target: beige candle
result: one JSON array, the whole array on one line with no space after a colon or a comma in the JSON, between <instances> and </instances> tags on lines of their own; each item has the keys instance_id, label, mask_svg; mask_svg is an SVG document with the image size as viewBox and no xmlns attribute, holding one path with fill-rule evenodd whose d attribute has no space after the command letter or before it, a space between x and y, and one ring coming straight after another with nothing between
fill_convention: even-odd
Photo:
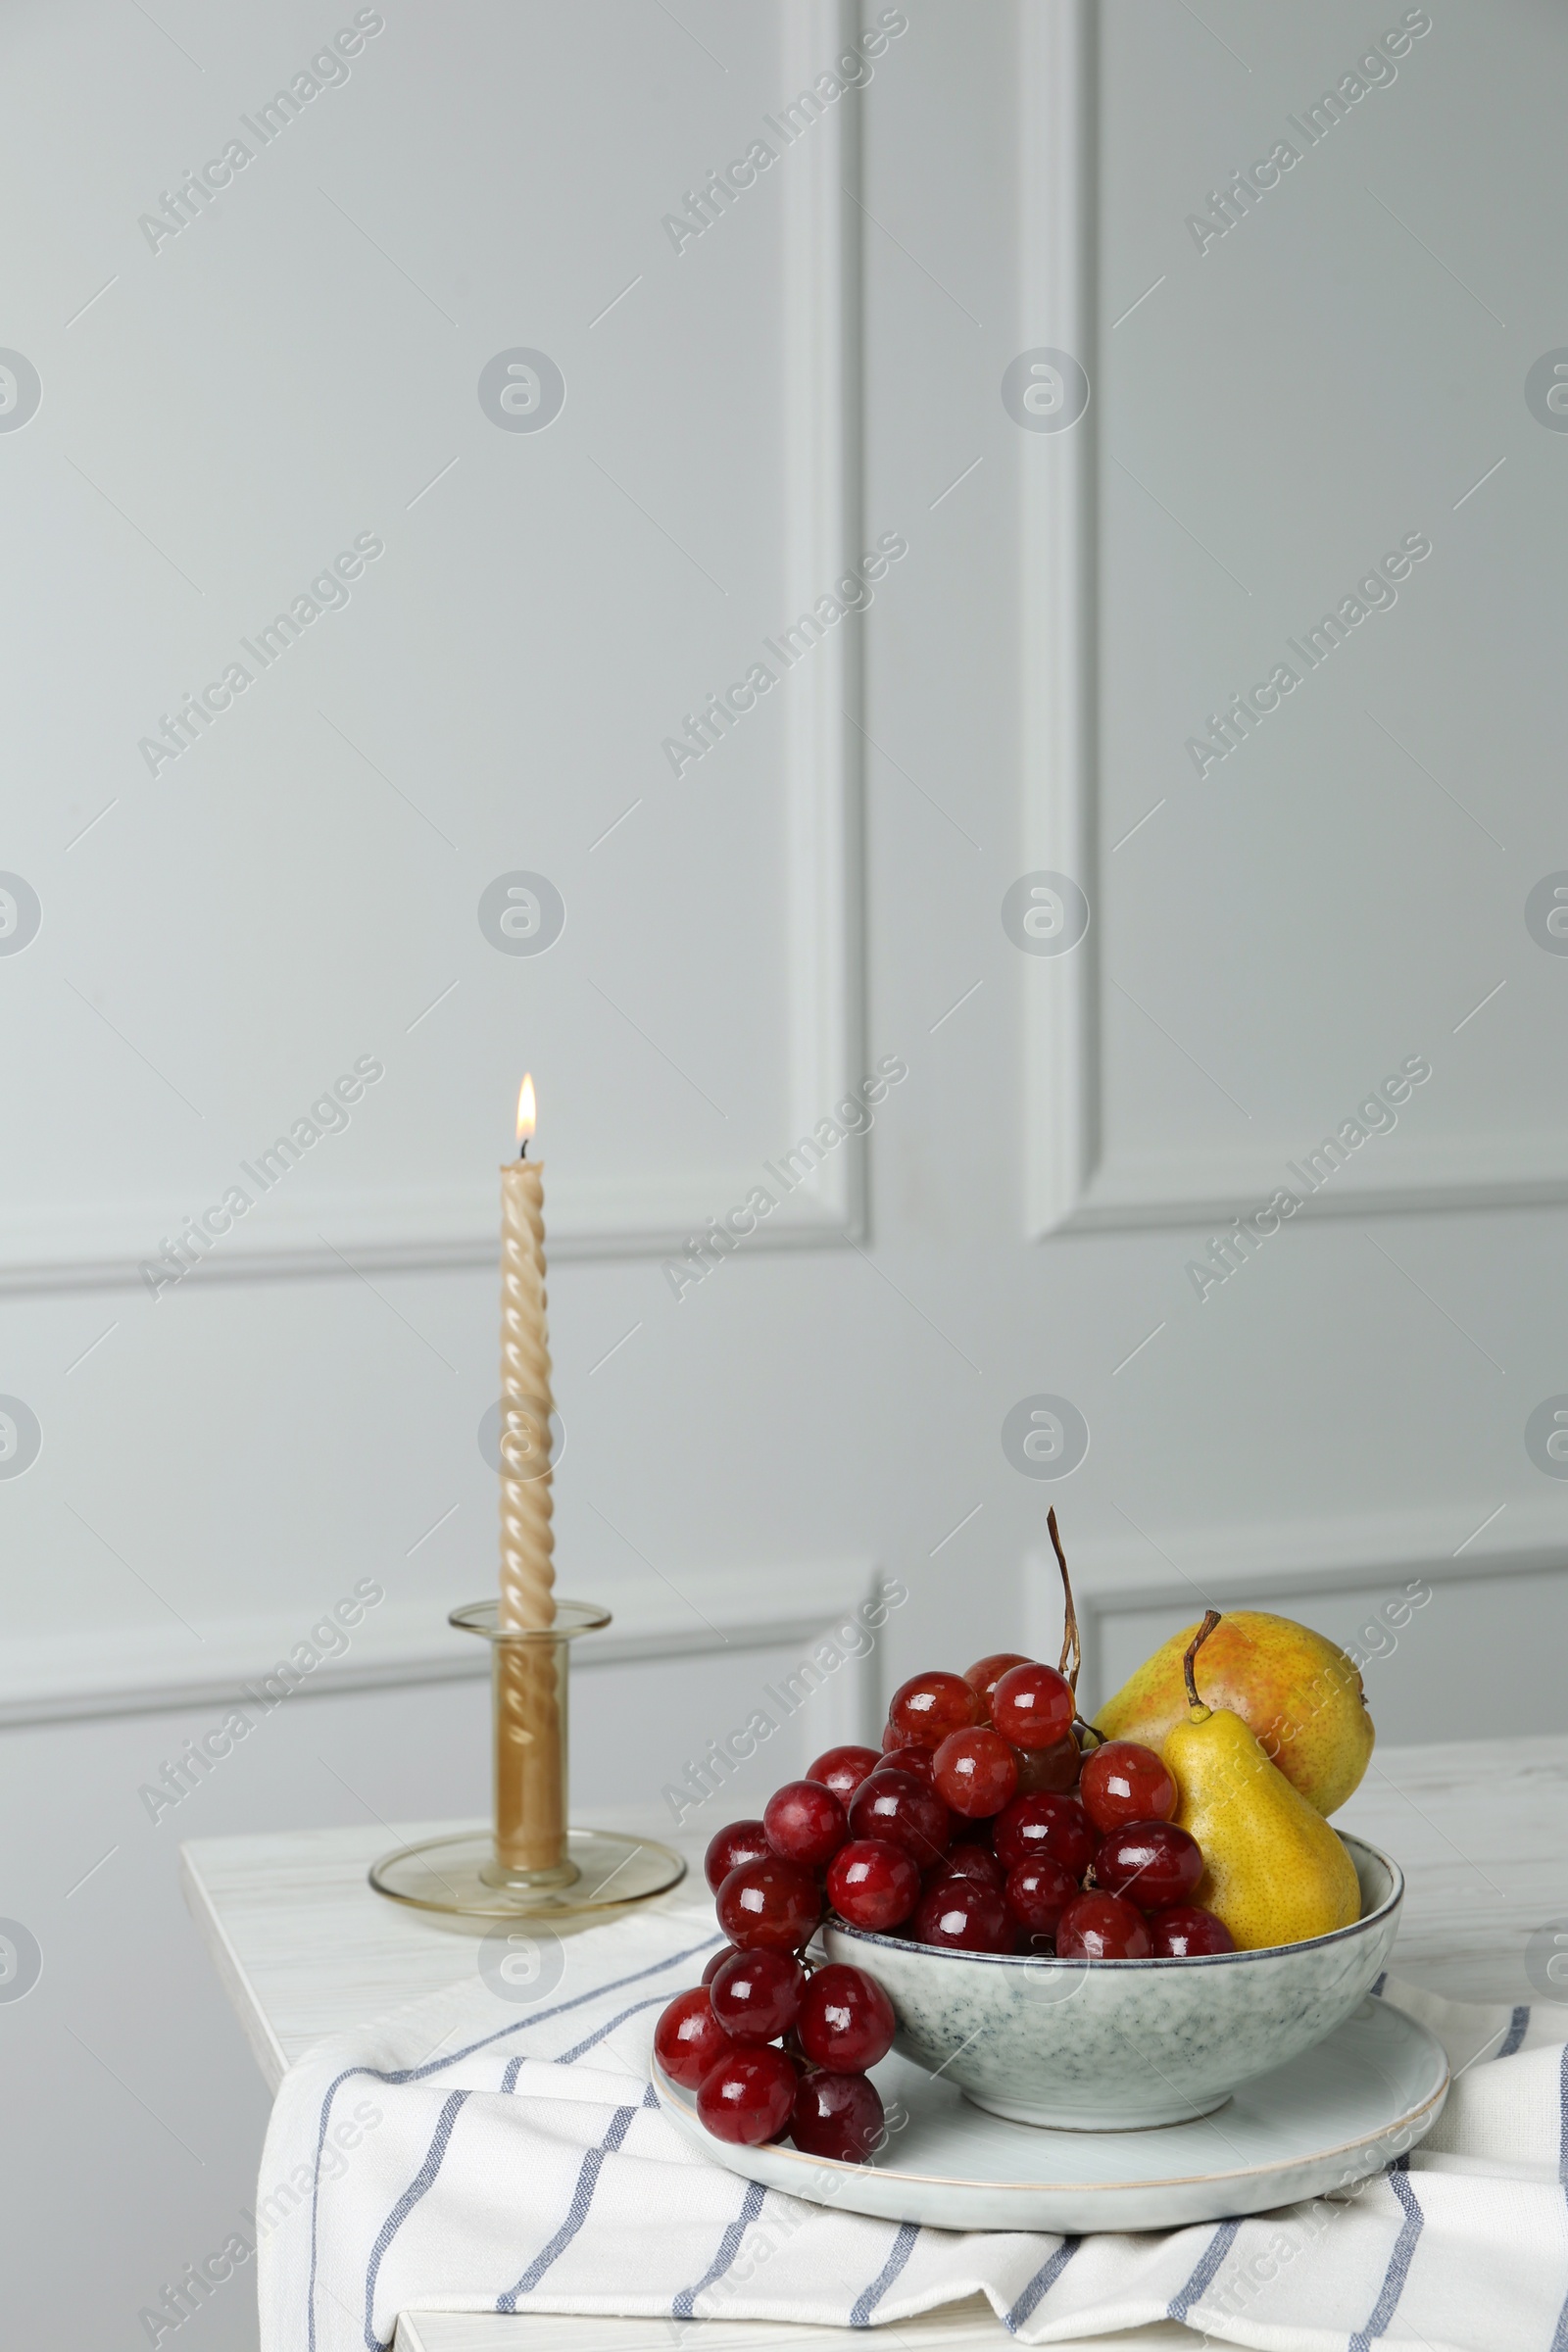
<instances>
[{"instance_id":1,"label":"beige candle","mask_svg":"<svg viewBox=\"0 0 1568 2352\"><path fill-rule=\"evenodd\" d=\"M523 1080L516 1115L520 1156L502 1168L502 1313L500 1464L500 1627L502 1631L544 1631L555 1621L550 1420L554 1408L548 1340L542 1164L524 1156L536 1122L531 1075ZM510 1872L556 1869L564 1859L564 1835L555 1644L502 1644L496 1776L496 1841L498 1861Z\"/></svg>"},{"instance_id":2,"label":"beige candle","mask_svg":"<svg viewBox=\"0 0 1568 2352\"><path fill-rule=\"evenodd\" d=\"M503 1629L536 1630L553 1624L555 1613L549 1420L554 1407L548 1340L542 1164L519 1157L502 1167L501 1535L501 1624ZM524 1154L536 1123L535 1098L530 1074L522 1082L517 1110L517 1136Z\"/></svg>"}]
</instances>

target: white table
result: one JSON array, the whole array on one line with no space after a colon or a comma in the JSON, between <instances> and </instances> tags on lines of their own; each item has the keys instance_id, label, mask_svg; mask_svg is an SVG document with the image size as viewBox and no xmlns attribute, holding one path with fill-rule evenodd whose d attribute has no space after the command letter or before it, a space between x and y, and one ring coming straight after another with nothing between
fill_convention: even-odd
<instances>
[{"instance_id":1,"label":"white table","mask_svg":"<svg viewBox=\"0 0 1568 2352\"><path fill-rule=\"evenodd\" d=\"M320 2035L355 2026L455 1980L471 1966L467 1942L386 1904L367 1885L367 1866L393 1842L471 1824L410 1824L387 1830L332 1830L191 1841L181 1848L185 1896L270 2086L275 2089L287 2065ZM1381 1750L1358 1793L1336 1819L1398 1859L1408 1882L1395 1971L1455 1998L1529 2000L1524 1949L1533 1929L1568 1914L1568 1736ZM662 2322L454 2314L400 2322L396 2352L531 2352L547 2343L573 2352L639 2352L694 2333ZM714 2321L698 2323L703 2352L760 2352L808 2337L812 2352L865 2352L865 2332ZM982 2298L881 2332L926 2351L1010 2342ZM1163 2325L1092 2340L1093 2352L1152 2352L1198 2343L1190 2329ZM644 1815L602 1816L602 1827L638 1829L681 1845ZM684 1848L700 1885L701 1839Z\"/></svg>"}]
</instances>

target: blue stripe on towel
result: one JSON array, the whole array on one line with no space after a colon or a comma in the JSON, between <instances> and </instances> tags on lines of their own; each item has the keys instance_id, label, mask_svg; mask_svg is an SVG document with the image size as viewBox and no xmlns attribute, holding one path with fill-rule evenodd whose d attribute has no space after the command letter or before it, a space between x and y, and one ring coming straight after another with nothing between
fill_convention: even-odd
<instances>
[{"instance_id":1,"label":"blue stripe on towel","mask_svg":"<svg viewBox=\"0 0 1568 2352\"><path fill-rule=\"evenodd\" d=\"M1231 2249L1241 2227L1240 2221L1232 2220L1220 2226L1194 2271L1167 2308L1167 2318L1179 2324L1186 2324L1188 2311L1206 2292Z\"/></svg>"},{"instance_id":2,"label":"blue stripe on towel","mask_svg":"<svg viewBox=\"0 0 1568 2352\"><path fill-rule=\"evenodd\" d=\"M726 2227L711 2264L700 2280L680 2291L671 2303L671 2319L692 2320L696 2297L708 2289L729 2271L736 2259L747 2230L760 2213L766 2191L762 2183L754 2181L748 2184L738 2215Z\"/></svg>"},{"instance_id":3,"label":"blue stripe on towel","mask_svg":"<svg viewBox=\"0 0 1568 2352\"><path fill-rule=\"evenodd\" d=\"M550 2063L572 2063L589 2048L639 2010L664 1998L662 1991L623 2012L608 2026L564 2054L562 2059ZM503 2074L500 2088L503 2095L513 2095L521 2068L526 2061L526 2053L511 2058ZM659 2106L658 2096L651 2082L644 2088L643 2105L655 2109Z\"/></svg>"},{"instance_id":4,"label":"blue stripe on towel","mask_svg":"<svg viewBox=\"0 0 1568 2352\"><path fill-rule=\"evenodd\" d=\"M633 2004L619 2013L608 2023L564 2053L554 2063L568 2065L575 2063L584 2053L606 2038L632 2016L648 2007L665 2001L665 1991L662 1990Z\"/></svg>"},{"instance_id":5,"label":"blue stripe on towel","mask_svg":"<svg viewBox=\"0 0 1568 2352\"><path fill-rule=\"evenodd\" d=\"M1004 2325L1012 2333L1032 2316L1036 2308L1081 2247L1082 2238L1069 2235L1036 2273L1004 2318Z\"/></svg>"},{"instance_id":6,"label":"blue stripe on towel","mask_svg":"<svg viewBox=\"0 0 1568 2352\"><path fill-rule=\"evenodd\" d=\"M418 2171L385 2220L371 2249L366 2276L364 2340L368 2352L390 2352L391 2338L383 2343L374 2332L373 2316L374 2291L382 2258L405 2219L435 2181L448 2147L457 2117L470 2093L460 2090L450 2095L443 2105L429 2148Z\"/></svg>"},{"instance_id":7,"label":"blue stripe on towel","mask_svg":"<svg viewBox=\"0 0 1568 2352\"><path fill-rule=\"evenodd\" d=\"M715 1933L659 1962L528 2016L520 2018L458 2051L418 2066L392 2071L361 2066L346 2069L327 2086L321 2108L312 2193L311 2254L307 2308L307 2352L316 2352L315 2297L318 2253L318 2209L319 2170L335 2093L341 2084L359 2074L394 2085L423 2080L518 2030L541 2023L696 1957L725 1939Z\"/></svg>"},{"instance_id":8,"label":"blue stripe on towel","mask_svg":"<svg viewBox=\"0 0 1568 2352\"><path fill-rule=\"evenodd\" d=\"M1403 2219L1375 2307L1364 2328L1349 2338L1347 2352L1369 2352L1372 2340L1386 2332L1406 2283L1415 2247L1424 2226L1424 2217L1408 2178L1408 2156L1401 2156L1386 2175L1390 2186L1404 2209Z\"/></svg>"},{"instance_id":9,"label":"blue stripe on towel","mask_svg":"<svg viewBox=\"0 0 1568 2352\"><path fill-rule=\"evenodd\" d=\"M887 2291L906 2266L919 2233L919 2225L905 2223L900 2226L896 2239L880 2274L861 2293L852 2308L848 2324L854 2328L867 2328L871 2323L871 2315Z\"/></svg>"},{"instance_id":10,"label":"blue stripe on towel","mask_svg":"<svg viewBox=\"0 0 1568 2352\"><path fill-rule=\"evenodd\" d=\"M1515 2054L1520 2048L1530 2023L1531 2011L1529 2005L1517 2005L1512 2008L1511 2020L1507 2033L1494 2056L1500 2058Z\"/></svg>"},{"instance_id":11,"label":"blue stripe on towel","mask_svg":"<svg viewBox=\"0 0 1568 2352\"><path fill-rule=\"evenodd\" d=\"M520 2296L530 2293L582 2228L586 2221L606 2155L619 2150L638 2109L632 2106L617 2107L602 2143L585 2153L567 2215L561 2228L513 2287L496 2299L496 2312L513 2313Z\"/></svg>"}]
</instances>

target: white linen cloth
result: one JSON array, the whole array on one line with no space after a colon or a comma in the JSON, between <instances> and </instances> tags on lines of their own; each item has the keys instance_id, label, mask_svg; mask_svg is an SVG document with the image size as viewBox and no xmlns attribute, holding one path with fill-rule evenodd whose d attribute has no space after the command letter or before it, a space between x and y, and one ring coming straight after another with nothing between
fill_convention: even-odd
<instances>
[{"instance_id":1,"label":"white linen cloth","mask_svg":"<svg viewBox=\"0 0 1568 2352\"><path fill-rule=\"evenodd\" d=\"M1438 2128L1393 2170L1345 2193L1252 2218L1131 2235L956 2232L877 2222L763 2190L697 2155L661 2112L647 2080L652 2028L666 1999L696 1979L719 1939L710 1908L634 1916L540 1948L532 1979L509 1990L471 1945L464 1981L376 2024L316 2043L286 2074L267 2133L257 2205L263 2352L371 2352L390 2343L399 2312L509 2310L686 2320L714 2317L878 2327L979 2292L1025 2345L1176 2318L1220 2342L1286 2352L1568 2352L1568 2005L1486 2009L1445 2001L1390 1979L1382 1990L1445 2042L1456 2078Z\"/></svg>"}]
</instances>

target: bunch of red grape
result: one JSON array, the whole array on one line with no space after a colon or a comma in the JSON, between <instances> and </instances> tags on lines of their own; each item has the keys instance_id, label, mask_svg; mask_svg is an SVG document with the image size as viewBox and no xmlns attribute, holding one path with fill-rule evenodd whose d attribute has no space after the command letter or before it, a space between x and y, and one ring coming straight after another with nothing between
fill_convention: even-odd
<instances>
[{"instance_id":1,"label":"bunch of red grape","mask_svg":"<svg viewBox=\"0 0 1568 2352\"><path fill-rule=\"evenodd\" d=\"M1191 1900L1205 1869L1199 1843L1173 1822L1179 1791L1156 1752L1128 1740L1080 1749L1072 1687L1060 1672L1007 1652L982 1659L961 1676L941 1670L916 1675L894 1693L880 1754L861 1745L833 1748L771 1797L761 1819L724 1827L709 1844L705 1869L729 1944L660 2018L655 2046L667 2076L697 2092L699 2117L716 2136L753 2145L789 2134L808 2153L865 2162L880 2139L883 2103L865 2074L891 2047L896 2020L885 1993L863 1970L834 1964L807 1973L800 1956L829 1909L848 1925L956 1953L1022 1953L1091 1961L1200 1955L1235 1948L1223 1923Z\"/></svg>"},{"instance_id":2,"label":"bunch of red grape","mask_svg":"<svg viewBox=\"0 0 1568 2352\"><path fill-rule=\"evenodd\" d=\"M855 2162L867 2162L883 2139L884 2105L867 2073L891 2048L896 2023L887 1994L863 1970L842 1965L819 1965L808 1976L796 1951L773 1942L727 1946L709 1963L702 1984L680 1994L662 2011L655 2033L655 2050L667 2077L697 2093L698 2115L710 2133L749 2146L790 2135L798 2147L813 2155ZM818 1904L802 1938L815 1927Z\"/></svg>"}]
</instances>

